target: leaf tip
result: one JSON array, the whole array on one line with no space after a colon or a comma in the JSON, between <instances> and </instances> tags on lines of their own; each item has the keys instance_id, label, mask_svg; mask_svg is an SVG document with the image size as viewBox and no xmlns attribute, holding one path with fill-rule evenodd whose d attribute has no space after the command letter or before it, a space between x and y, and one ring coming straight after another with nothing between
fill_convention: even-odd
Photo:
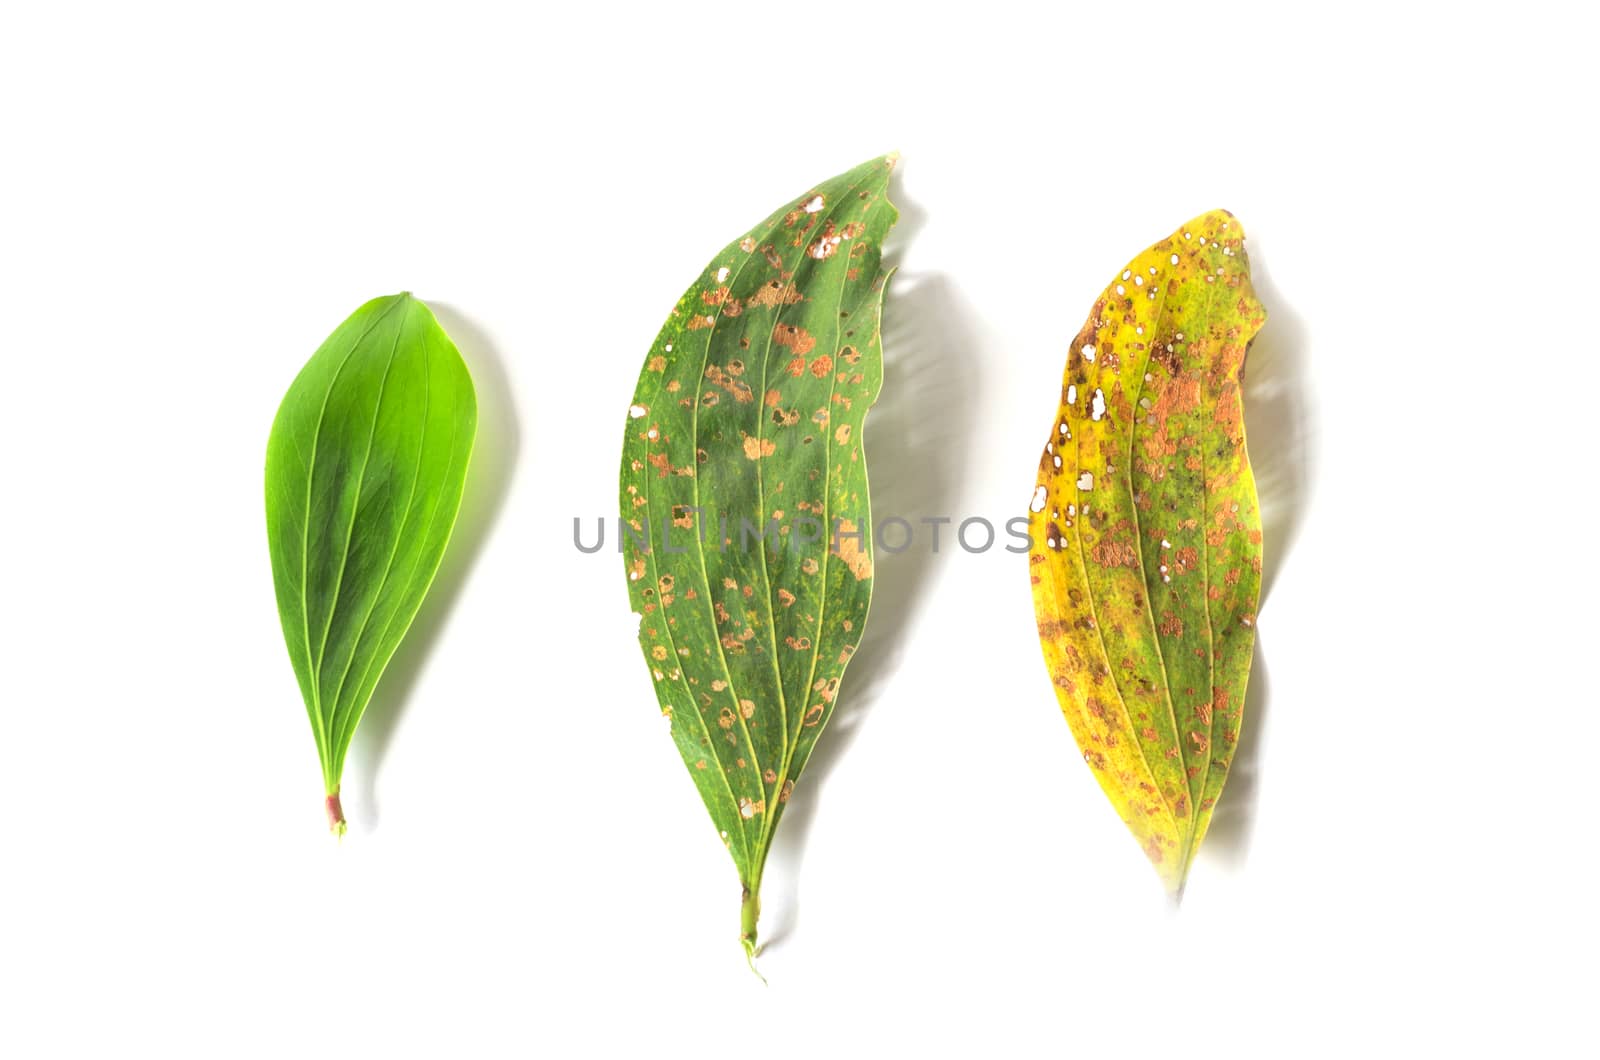
<instances>
[{"instance_id":1,"label":"leaf tip","mask_svg":"<svg viewBox=\"0 0 1600 1060\"><path fill-rule=\"evenodd\" d=\"M1227 209L1218 207L1207 211L1193 218L1182 227L1185 240L1198 236L1211 240L1221 241L1225 239L1243 241L1246 237L1243 227L1237 216Z\"/></svg>"}]
</instances>

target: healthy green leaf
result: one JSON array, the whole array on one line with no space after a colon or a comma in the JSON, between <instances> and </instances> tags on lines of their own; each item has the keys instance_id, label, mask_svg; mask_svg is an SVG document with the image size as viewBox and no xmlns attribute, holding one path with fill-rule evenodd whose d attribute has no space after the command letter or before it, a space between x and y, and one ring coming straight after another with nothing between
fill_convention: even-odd
<instances>
[{"instance_id":1,"label":"healthy green leaf","mask_svg":"<svg viewBox=\"0 0 1600 1060\"><path fill-rule=\"evenodd\" d=\"M1253 644L1262 543L1256 493L1245 444L1240 382L1249 343L1266 317L1252 290L1242 228L1230 213L1214 211L1196 218L1136 257L1110 281L1069 350L1059 411L1051 424L1030 509L1030 570L1039 634L1058 699L1087 763L1172 893L1179 896L1220 794L1238 741Z\"/></svg>"},{"instance_id":2,"label":"healthy green leaf","mask_svg":"<svg viewBox=\"0 0 1600 1060\"><path fill-rule=\"evenodd\" d=\"M470 375L456 348L423 303L403 294L366 302L327 339L294 380L277 413L269 439L266 463L266 508L269 544L281 623L321 758L330 828L341 836L346 828L338 793L345 754L378 680L413 619L435 575L457 515L476 426L476 400Z\"/></svg>"},{"instance_id":3,"label":"healthy green leaf","mask_svg":"<svg viewBox=\"0 0 1600 1060\"><path fill-rule=\"evenodd\" d=\"M880 267L881 243L898 215L886 196L893 155L869 162L811 189L721 251L679 301L648 354L628 415L621 469L621 516L633 532L624 549L631 603L641 618L639 636L663 714L743 883L741 939L748 958L755 950L761 876L776 825L833 706L845 666L861 638L872 585L871 519L861 427L882 381L880 310L888 274Z\"/></svg>"}]
</instances>

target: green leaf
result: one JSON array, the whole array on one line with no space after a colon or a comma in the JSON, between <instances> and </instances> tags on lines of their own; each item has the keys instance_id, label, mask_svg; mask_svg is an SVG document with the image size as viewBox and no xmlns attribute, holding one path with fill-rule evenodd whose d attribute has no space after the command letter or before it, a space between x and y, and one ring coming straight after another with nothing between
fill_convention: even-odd
<instances>
[{"instance_id":1,"label":"green leaf","mask_svg":"<svg viewBox=\"0 0 1600 1060\"><path fill-rule=\"evenodd\" d=\"M1241 225L1220 209L1197 217L1135 258L1110 281L1069 349L1059 410L1051 423L1030 511L1030 570L1039 634L1057 697L1086 761L1171 892L1179 896L1226 779L1239 736L1254 637L1262 542L1256 492L1247 454L1240 384L1248 345L1266 318L1252 288Z\"/></svg>"},{"instance_id":2,"label":"green leaf","mask_svg":"<svg viewBox=\"0 0 1600 1060\"><path fill-rule=\"evenodd\" d=\"M379 679L413 619L436 573L457 515L476 426L476 400L470 375L456 348L423 303L403 294L367 302L334 331L295 378L273 422L266 458L266 509L269 544L281 624L321 757L330 827L339 835L346 829L338 791L347 748Z\"/></svg>"},{"instance_id":3,"label":"green leaf","mask_svg":"<svg viewBox=\"0 0 1600 1060\"><path fill-rule=\"evenodd\" d=\"M649 350L627 418L621 469L621 512L627 580L646 662L674 741L734 862L743 888L741 938L747 956L754 955L762 871L778 820L832 709L846 665L862 636L872 585L871 516L861 427L883 377L879 318L888 275L880 266L882 241L898 215L886 196L893 155L869 162L807 191L721 250L683 296Z\"/></svg>"}]
</instances>

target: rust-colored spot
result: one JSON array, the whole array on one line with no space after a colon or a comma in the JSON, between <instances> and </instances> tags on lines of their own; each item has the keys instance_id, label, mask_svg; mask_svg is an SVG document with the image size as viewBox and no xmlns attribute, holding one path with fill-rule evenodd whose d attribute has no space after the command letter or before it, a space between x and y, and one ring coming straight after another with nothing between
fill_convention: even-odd
<instances>
[{"instance_id":1,"label":"rust-colored spot","mask_svg":"<svg viewBox=\"0 0 1600 1060\"><path fill-rule=\"evenodd\" d=\"M858 581L872 577L873 567L871 558L862 547L862 537L855 522L851 520L841 520L838 530L833 536L830 551L844 561Z\"/></svg>"},{"instance_id":2,"label":"rust-colored spot","mask_svg":"<svg viewBox=\"0 0 1600 1060\"><path fill-rule=\"evenodd\" d=\"M705 376L712 384L725 390L741 403L754 400L754 392L748 383L735 377L744 369L741 364L736 371L731 364L728 370L713 364L706 367Z\"/></svg>"},{"instance_id":3,"label":"rust-colored spot","mask_svg":"<svg viewBox=\"0 0 1600 1060\"><path fill-rule=\"evenodd\" d=\"M786 283L778 280L772 280L761 287L748 298L749 307L778 307L795 304L801 300L802 296L795 285L791 282Z\"/></svg>"},{"instance_id":4,"label":"rust-colored spot","mask_svg":"<svg viewBox=\"0 0 1600 1060\"><path fill-rule=\"evenodd\" d=\"M779 346L792 349L795 354L803 356L810 353L816 344L816 340L807 330L796 325L779 324L774 328L773 341Z\"/></svg>"},{"instance_id":5,"label":"rust-colored spot","mask_svg":"<svg viewBox=\"0 0 1600 1060\"><path fill-rule=\"evenodd\" d=\"M1091 557L1097 563L1106 568L1123 567L1137 567L1138 563L1136 550L1130 544L1107 537L1102 539L1090 552Z\"/></svg>"}]
</instances>

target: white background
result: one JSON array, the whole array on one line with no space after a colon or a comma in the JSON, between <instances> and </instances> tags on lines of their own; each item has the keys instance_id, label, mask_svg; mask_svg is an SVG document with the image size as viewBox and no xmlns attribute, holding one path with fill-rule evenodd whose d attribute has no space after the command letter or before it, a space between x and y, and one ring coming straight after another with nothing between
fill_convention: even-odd
<instances>
[{"instance_id":1,"label":"white background","mask_svg":"<svg viewBox=\"0 0 1600 1060\"><path fill-rule=\"evenodd\" d=\"M8 5L0 38L4 513L0 760L0 1049L7 1056L1289 1055L1504 1048L1568 1056L1592 1044L1597 703L1593 688L1594 33L1572 6L1361 10L1344 5L1014 7L658 5L650 12L266 5ZM883 395L868 428L878 512L1006 519L1026 507L1069 339L1115 268L1191 216L1221 205L1241 218L1269 321L1249 359L1248 426L1267 519L1268 576L1245 741L1210 841L1177 914L1079 759L1038 655L1023 558L1004 552L882 555L872 620L819 757L800 785L767 877L763 988L738 952L736 876L669 741L637 650L618 557L574 552L571 518L613 514L623 414L647 346L676 297L716 249L813 182L894 147L903 151ZM340 845L326 834L315 750L278 628L264 536L261 473L267 429L287 383L328 332L365 299L407 288L433 305L476 375L482 422L463 518L439 582L358 735L344 784L353 833Z\"/></svg>"}]
</instances>

